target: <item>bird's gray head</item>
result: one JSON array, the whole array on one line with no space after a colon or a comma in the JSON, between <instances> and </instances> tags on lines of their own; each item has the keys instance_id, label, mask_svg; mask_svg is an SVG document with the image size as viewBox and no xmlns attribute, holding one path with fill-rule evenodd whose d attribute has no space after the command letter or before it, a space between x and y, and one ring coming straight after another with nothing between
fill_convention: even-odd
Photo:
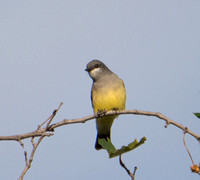
<instances>
[{"instance_id":1,"label":"bird's gray head","mask_svg":"<svg viewBox=\"0 0 200 180\"><path fill-rule=\"evenodd\" d=\"M92 81L95 81L101 78L102 76L112 73L112 71L102 62L98 60L92 60L92 61L88 63L85 70L89 73L90 77L94 80Z\"/></svg>"}]
</instances>

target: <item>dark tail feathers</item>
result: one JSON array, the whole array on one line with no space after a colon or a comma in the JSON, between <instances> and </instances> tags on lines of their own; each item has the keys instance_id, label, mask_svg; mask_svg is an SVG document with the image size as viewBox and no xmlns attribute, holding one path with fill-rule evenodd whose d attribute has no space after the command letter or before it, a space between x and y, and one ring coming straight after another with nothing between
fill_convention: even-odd
<instances>
[{"instance_id":1,"label":"dark tail feathers","mask_svg":"<svg viewBox=\"0 0 200 180\"><path fill-rule=\"evenodd\" d=\"M98 143L98 139L106 139L106 141L108 137L110 140L110 131L109 133L105 135L101 135L97 134L96 142L95 146L96 150L100 150L104 148Z\"/></svg>"}]
</instances>

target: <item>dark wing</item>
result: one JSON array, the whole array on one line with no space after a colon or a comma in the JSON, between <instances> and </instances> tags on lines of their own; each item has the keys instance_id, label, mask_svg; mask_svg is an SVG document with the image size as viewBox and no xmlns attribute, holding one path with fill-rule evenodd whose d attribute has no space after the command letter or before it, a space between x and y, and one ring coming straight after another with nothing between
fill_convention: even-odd
<instances>
[{"instance_id":1,"label":"dark wing","mask_svg":"<svg viewBox=\"0 0 200 180\"><path fill-rule=\"evenodd\" d=\"M94 85L92 85L91 92L91 102L93 108L93 91Z\"/></svg>"}]
</instances>

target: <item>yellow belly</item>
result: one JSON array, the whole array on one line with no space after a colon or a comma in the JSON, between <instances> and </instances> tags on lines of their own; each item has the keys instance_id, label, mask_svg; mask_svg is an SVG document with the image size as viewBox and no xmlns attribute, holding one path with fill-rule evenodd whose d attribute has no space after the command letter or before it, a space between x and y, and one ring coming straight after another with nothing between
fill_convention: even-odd
<instances>
[{"instance_id":1,"label":"yellow belly","mask_svg":"<svg viewBox=\"0 0 200 180\"><path fill-rule=\"evenodd\" d=\"M98 89L98 91L97 92L94 88L92 94L92 101L94 113L97 113L99 109L100 110L102 111L106 110L107 111L115 109L121 110L125 109L126 95L125 89L123 84L122 86L116 89L114 89L106 90L106 88Z\"/></svg>"}]
</instances>

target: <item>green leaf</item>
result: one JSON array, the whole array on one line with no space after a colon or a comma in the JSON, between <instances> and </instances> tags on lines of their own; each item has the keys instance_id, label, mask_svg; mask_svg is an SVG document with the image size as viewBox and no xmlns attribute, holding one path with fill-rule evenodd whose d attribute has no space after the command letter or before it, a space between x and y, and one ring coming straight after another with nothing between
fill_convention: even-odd
<instances>
[{"instance_id":1,"label":"green leaf","mask_svg":"<svg viewBox=\"0 0 200 180\"><path fill-rule=\"evenodd\" d=\"M115 153L117 151L113 144L111 142L109 138L108 137L106 141L106 139L98 139L98 143L105 149L106 149L108 153L111 152L111 153Z\"/></svg>"},{"instance_id":2,"label":"green leaf","mask_svg":"<svg viewBox=\"0 0 200 180\"><path fill-rule=\"evenodd\" d=\"M136 139L127 146L122 146L122 148L117 150L116 149L110 140L111 139L104 140L106 139L98 139L99 144L105 149L106 149L108 153L110 158L112 158L128 152L136 148L142 144L146 141L146 137L143 137L139 142L136 140L138 139Z\"/></svg>"},{"instance_id":3,"label":"green leaf","mask_svg":"<svg viewBox=\"0 0 200 180\"><path fill-rule=\"evenodd\" d=\"M200 113L193 113L196 117L200 118Z\"/></svg>"}]
</instances>

